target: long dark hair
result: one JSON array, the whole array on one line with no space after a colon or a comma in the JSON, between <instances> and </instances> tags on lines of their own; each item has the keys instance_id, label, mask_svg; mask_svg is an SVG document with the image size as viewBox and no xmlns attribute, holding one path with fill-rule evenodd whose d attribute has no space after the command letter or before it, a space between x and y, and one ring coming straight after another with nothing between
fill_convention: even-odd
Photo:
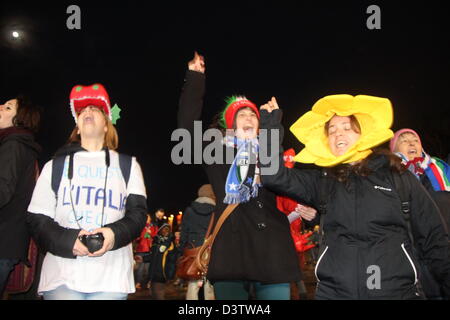
<instances>
[{"instance_id":1,"label":"long dark hair","mask_svg":"<svg viewBox=\"0 0 450 320\"><path fill-rule=\"evenodd\" d=\"M38 106L32 103L28 97L24 95L20 95L15 98L17 101L17 111L12 121L14 126L21 127L32 131L33 132L37 132L39 128L41 108Z\"/></svg>"},{"instance_id":2,"label":"long dark hair","mask_svg":"<svg viewBox=\"0 0 450 320\"><path fill-rule=\"evenodd\" d=\"M406 167L402 163L400 158L391 152L387 149L383 148L377 148L373 150L373 153L363 160L358 163L353 165L349 164L342 164L326 169L328 174L340 182L346 183L351 172L359 176L366 177L374 171L369 168L369 162L374 158L381 155L387 157L389 161L389 165L391 170L401 173L406 171Z\"/></svg>"}]
</instances>

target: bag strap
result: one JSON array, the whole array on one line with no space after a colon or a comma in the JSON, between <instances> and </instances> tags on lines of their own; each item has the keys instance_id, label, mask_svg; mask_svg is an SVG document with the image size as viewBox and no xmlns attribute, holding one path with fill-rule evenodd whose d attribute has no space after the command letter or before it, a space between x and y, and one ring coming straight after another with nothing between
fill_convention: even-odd
<instances>
[{"instance_id":1,"label":"bag strap","mask_svg":"<svg viewBox=\"0 0 450 320\"><path fill-rule=\"evenodd\" d=\"M62 177L65 163L66 155L62 155L54 158L52 162L52 172L51 183L52 189L57 198L58 191ZM119 163L122 175L124 179L127 187L130 177L132 161L132 157L128 155L119 153Z\"/></svg>"},{"instance_id":2,"label":"bag strap","mask_svg":"<svg viewBox=\"0 0 450 320\"><path fill-rule=\"evenodd\" d=\"M52 172L51 183L52 189L57 199L58 193L58 191L60 184L63 172L66 157L67 156L63 155L62 156L58 156L53 159L52 164Z\"/></svg>"},{"instance_id":3,"label":"bag strap","mask_svg":"<svg viewBox=\"0 0 450 320\"><path fill-rule=\"evenodd\" d=\"M414 239L412 233L411 218L410 214L411 192L411 187L410 182L406 176L397 172L393 172L394 185L399 196L401 201L401 210L407 225L408 236L411 242L411 245L414 246Z\"/></svg>"},{"instance_id":4,"label":"bag strap","mask_svg":"<svg viewBox=\"0 0 450 320\"><path fill-rule=\"evenodd\" d=\"M205 235L205 239L209 236L212 229L213 224L214 220L214 215L215 215L213 211L211 218L210 219L210 220L207 231Z\"/></svg>"},{"instance_id":5,"label":"bag strap","mask_svg":"<svg viewBox=\"0 0 450 320\"><path fill-rule=\"evenodd\" d=\"M209 245L210 243L211 247L217 235L226 219L227 219L236 208L239 204L240 203L235 203L237 204L229 204L225 209L219 219L216 225L209 241ZM212 224L210 221L210 226L211 228ZM206 239L209 235L209 234L204 238Z\"/></svg>"},{"instance_id":6,"label":"bag strap","mask_svg":"<svg viewBox=\"0 0 450 320\"><path fill-rule=\"evenodd\" d=\"M319 201L318 210L320 215L319 236L319 248L321 248L324 241L325 234L324 233L323 228L324 224L325 216L327 212L327 206L329 190L329 186L330 184L328 178L327 180L328 175L326 171L322 169L319 184Z\"/></svg>"},{"instance_id":7,"label":"bag strap","mask_svg":"<svg viewBox=\"0 0 450 320\"><path fill-rule=\"evenodd\" d=\"M126 186L128 186L131 170L132 161L132 157L128 155L120 153L119 154L119 163L121 171L122 174L126 184Z\"/></svg>"}]
</instances>

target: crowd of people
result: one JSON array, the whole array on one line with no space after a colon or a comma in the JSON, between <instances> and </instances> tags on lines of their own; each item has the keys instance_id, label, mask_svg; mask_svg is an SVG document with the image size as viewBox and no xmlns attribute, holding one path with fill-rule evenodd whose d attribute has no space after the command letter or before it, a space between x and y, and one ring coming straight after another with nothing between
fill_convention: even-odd
<instances>
[{"instance_id":1,"label":"crowd of people","mask_svg":"<svg viewBox=\"0 0 450 320\"><path fill-rule=\"evenodd\" d=\"M316 281L315 299L448 299L450 295L450 248L448 234L450 223L450 166L444 161L427 153L417 132L407 128L392 132L393 108L389 99L364 95L353 96L345 94L327 96L320 99L289 128L305 148L298 153L283 148L282 112L275 97L259 107L244 96L232 96L226 100L226 105L212 120L211 127L222 134L221 144L223 155L233 154L233 161L203 165L209 182L201 186L192 202L185 209L181 223L174 229L161 208L154 214L148 214L146 188L140 165L134 157L117 152L119 139L114 125L117 119L106 90L100 83L88 86L74 85L69 98L70 110L76 124L66 143L40 171L37 164L40 148L32 136L39 127L40 111L23 97L12 98L0 106L0 294L13 291L17 277L29 281L15 292L28 291L34 282L37 295L47 300L90 300L101 299L124 300L137 289L149 290L152 299L165 300L167 282L175 280L187 287L186 300L227 300L290 300L293 283L306 296L303 271L306 252L314 260ZM206 68L204 57L195 52L194 60L189 61L178 109L178 127L194 132L194 122L201 119L205 94ZM215 231L207 273L190 278L176 279L179 263L188 250L202 246L211 229ZM265 161L258 155L266 150L274 150ZM268 139L260 139L261 130L268 132ZM294 167L294 162L311 165ZM389 148L381 147L389 141Z\"/></svg>"}]
</instances>

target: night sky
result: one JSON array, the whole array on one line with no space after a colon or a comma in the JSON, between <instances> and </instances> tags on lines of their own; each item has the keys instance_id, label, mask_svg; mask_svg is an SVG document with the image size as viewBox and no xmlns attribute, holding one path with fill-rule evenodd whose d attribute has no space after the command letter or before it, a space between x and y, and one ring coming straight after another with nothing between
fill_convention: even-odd
<instances>
[{"instance_id":1,"label":"night sky","mask_svg":"<svg viewBox=\"0 0 450 320\"><path fill-rule=\"evenodd\" d=\"M75 125L69 109L69 92L74 85L100 82L107 88L112 104L117 103L123 110L117 125L120 140L119 151L136 156L144 172L150 212L162 206L170 213L182 210L195 198L197 189L207 181L201 166L173 165L170 156L175 143L170 141L171 133L176 127L176 115L179 96L188 62L196 49L206 58L207 89L203 118L205 127L213 115L222 109L225 97L234 94L244 94L260 106L275 95L284 113L284 125L288 127L322 97L331 94L364 94L390 98L394 107L394 130L404 127L416 129L422 137L425 150L433 155L446 158L450 151L450 111L448 104L450 65L448 14L438 1L385 3L378 1L298 1L288 4L263 4L259 1L235 4L211 1L208 5L194 1L180 2L128 1L123 2L37 1L32 2L2 1L0 5L0 98L2 102L22 92L27 94L44 109L41 132L36 137L44 149L40 161L42 166L65 141ZM381 30L370 30L366 27L367 7L375 3L381 7ZM81 30L68 30L66 9L71 3L81 7ZM301 145L287 130L284 145L300 151ZM24 35L19 41L11 37L12 30L18 30Z\"/></svg>"}]
</instances>

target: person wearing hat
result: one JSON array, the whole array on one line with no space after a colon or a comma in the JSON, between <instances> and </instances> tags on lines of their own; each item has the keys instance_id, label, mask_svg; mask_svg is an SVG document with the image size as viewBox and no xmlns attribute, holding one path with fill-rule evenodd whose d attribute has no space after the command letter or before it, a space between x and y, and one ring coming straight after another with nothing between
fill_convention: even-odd
<instances>
[{"instance_id":1,"label":"person wearing hat","mask_svg":"<svg viewBox=\"0 0 450 320\"><path fill-rule=\"evenodd\" d=\"M213 244L206 278L214 285L215 296L217 300L249 300L251 287L257 299L290 300L290 283L300 281L300 269L295 248L291 238L289 222L285 215L277 209L276 195L268 190L261 184L259 167L252 159L257 158L259 145L258 139L260 120L259 110L253 102L242 96L234 96L227 99L225 108L214 117L210 128L218 129L223 135L219 139L222 155L234 154L232 161L215 161L204 166L207 176L216 196L215 224L227 207L238 204L224 222ZM188 63L185 83L181 94L178 113L178 127L186 129L193 134L195 121L200 119L203 107L203 99L205 92L205 62L203 57L195 53L194 59Z\"/></svg>"},{"instance_id":2,"label":"person wearing hat","mask_svg":"<svg viewBox=\"0 0 450 320\"><path fill-rule=\"evenodd\" d=\"M32 235L38 245L47 252L43 263L38 292L47 300L105 300L126 299L129 293L135 292L133 269L132 241L138 237L146 221L146 191L140 166L134 157L130 157L129 178L125 178L118 151L118 135L113 123L116 119L111 108L107 92L101 84L95 84L91 86L74 86L70 96L70 105L76 124L69 138L69 144L60 149L52 160L46 163L38 180L29 206L28 224ZM59 175L56 164L61 160L62 166ZM59 181L59 187L53 189L55 181Z\"/></svg>"},{"instance_id":3,"label":"person wearing hat","mask_svg":"<svg viewBox=\"0 0 450 320\"><path fill-rule=\"evenodd\" d=\"M450 166L444 161L436 157L432 157L423 150L422 143L419 134L412 129L404 128L396 132L390 142L390 150L400 157L402 164L406 166L416 177L422 184L429 193L439 208L447 233L450 228ZM427 297L431 299L440 299L441 295L439 285L431 278L428 283L424 283L424 289L427 293Z\"/></svg>"},{"instance_id":4,"label":"person wearing hat","mask_svg":"<svg viewBox=\"0 0 450 320\"><path fill-rule=\"evenodd\" d=\"M427 182L423 183L428 190L437 191L435 192L443 191L450 192L450 166L444 161L436 157L432 157L423 150L420 137L416 131L406 128L397 131L394 135L390 142L390 150L400 157L404 165L418 178L424 178Z\"/></svg>"},{"instance_id":5,"label":"person wearing hat","mask_svg":"<svg viewBox=\"0 0 450 320\"><path fill-rule=\"evenodd\" d=\"M314 271L317 279L316 299L422 299L418 276L418 262L413 253L408 229L394 175L411 184L409 208L414 243L429 268L442 285L446 295L450 297L450 260L448 238L440 220L437 207L417 179L401 165L400 159L387 150L375 149L381 144L389 140L394 134L390 129L393 119L392 105L388 99L362 95L354 96L342 94L324 97L314 104L313 108L292 125L290 130L306 147L294 158L298 162L316 164L317 169L289 169L279 165L278 173L271 175L262 174L262 182L267 188L300 202L308 203L319 209L322 229L321 253ZM281 112L277 103L272 101L261 107L261 128L281 130Z\"/></svg>"},{"instance_id":6,"label":"person wearing hat","mask_svg":"<svg viewBox=\"0 0 450 320\"><path fill-rule=\"evenodd\" d=\"M200 247L203 244L212 214L216 205L216 199L211 184L204 184L199 189L197 195L198 195L197 199L188 206L183 213L181 226L180 249ZM198 300L198 294L201 285L204 289L204 296L205 300L213 300L215 299L213 287L209 281L204 282L201 278L194 280L189 280L186 295L186 300Z\"/></svg>"}]
</instances>

